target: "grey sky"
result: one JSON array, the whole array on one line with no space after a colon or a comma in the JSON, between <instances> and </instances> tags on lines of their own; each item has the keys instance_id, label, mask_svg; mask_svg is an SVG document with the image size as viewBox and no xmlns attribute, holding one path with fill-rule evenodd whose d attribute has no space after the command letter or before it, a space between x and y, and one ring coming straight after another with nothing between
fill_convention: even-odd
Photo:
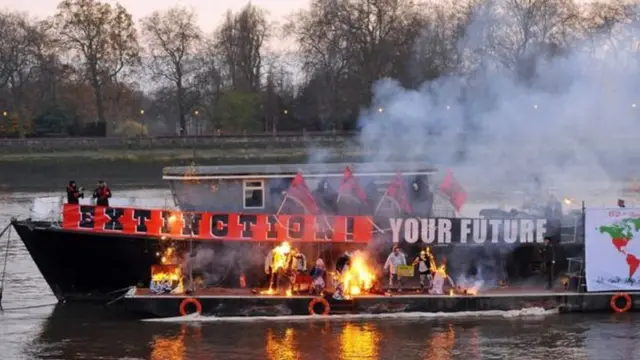
<instances>
[{"instance_id":1,"label":"grey sky","mask_svg":"<svg viewBox=\"0 0 640 360\"><path fill-rule=\"evenodd\" d=\"M118 2L127 8L132 14L135 17L136 21L156 10L162 10L176 5L180 5L193 8L197 13L200 27L206 32L212 31L219 23L227 9L231 9L236 11L242 8L249 1L233 1L227 0L223 1L207 0L124 0L116 1L108 0L109 4ZM58 0L0 0L0 8L10 10L27 11L34 16L41 18L53 15L59 2ZM303 0L251 0L253 4L268 10L272 19L280 19L286 16L290 13L298 9L307 7L309 1Z\"/></svg>"}]
</instances>

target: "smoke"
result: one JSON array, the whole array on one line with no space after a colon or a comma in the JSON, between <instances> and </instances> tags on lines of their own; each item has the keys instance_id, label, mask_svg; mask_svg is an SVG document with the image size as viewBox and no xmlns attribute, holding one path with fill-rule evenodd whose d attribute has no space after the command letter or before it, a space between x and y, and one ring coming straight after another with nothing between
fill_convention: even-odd
<instances>
[{"instance_id":1,"label":"smoke","mask_svg":"<svg viewBox=\"0 0 640 360\"><path fill-rule=\"evenodd\" d=\"M234 284L239 278L240 274L247 272L255 272L263 269L265 258L263 251L258 247L251 248L240 244L227 244L229 245L215 247L205 245L201 245L195 248L191 256L187 255L184 260L182 268L193 271L194 278L201 278L204 283L208 286L216 286L226 283Z\"/></svg>"},{"instance_id":2,"label":"smoke","mask_svg":"<svg viewBox=\"0 0 640 360\"><path fill-rule=\"evenodd\" d=\"M558 28L541 29L553 22L560 12L513 8L514 2L496 0L474 7L463 38L457 44L460 61L456 70L414 88L406 88L396 79L380 79L373 84L371 107L362 110L359 119L358 151L367 154L366 161L372 163L410 161L430 164L442 169L450 168L469 194L464 216L478 216L478 209L508 203L513 207L521 206L524 200L553 194L558 198L568 197L598 206L614 204L624 181L638 171L640 150L634 135L640 121L640 96L636 79L639 74L635 25L621 24L609 33L584 36L561 32ZM465 270L457 279L468 286L496 284L505 268L490 254L464 253L457 248L449 254L449 263L472 264L476 272L470 280ZM514 11L531 11L537 12L539 24L526 30ZM565 41L561 53L551 51L555 42ZM503 257L514 249L512 245L497 250ZM529 29L531 39L524 41L524 35ZM320 151L314 158L325 157ZM371 249L381 247L377 241Z\"/></svg>"},{"instance_id":3,"label":"smoke","mask_svg":"<svg viewBox=\"0 0 640 360\"><path fill-rule=\"evenodd\" d=\"M362 111L359 121L361 132L358 145L369 154L368 161L381 162L404 160L427 162L442 168L452 168L458 180L469 190L471 200L493 202L508 198L517 202L521 193L530 193L541 186L560 197L568 196L602 203L612 202L615 198L594 198L620 189L621 181L637 170L638 146L632 137L640 119L640 100L635 79L638 73L637 52L630 51L634 38L615 38L615 49L611 47L612 40L603 36L588 40L574 40L562 56L548 56L542 44L528 43L530 50L518 52L519 30L509 11L497 11L508 5L503 1L495 1L476 8L466 32L468 36L458 42L458 53L463 54L461 68L470 70L449 74L423 84L416 89L405 88L395 79L382 79L373 84L372 108ZM620 29L623 34L632 34L636 29L627 26Z\"/></svg>"}]
</instances>

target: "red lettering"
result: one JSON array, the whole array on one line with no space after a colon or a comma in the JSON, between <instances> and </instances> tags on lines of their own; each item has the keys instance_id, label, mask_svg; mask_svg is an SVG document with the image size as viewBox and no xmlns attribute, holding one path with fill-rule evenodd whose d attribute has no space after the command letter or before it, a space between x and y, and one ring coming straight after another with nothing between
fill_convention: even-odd
<instances>
[{"instance_id":1,"label":"red lettering","mask_svg":"<svg viewBox=\"0 0 640 360\"><path fill-rule=\"evenodd\" d=\"M252 240L259 242L263 241L280 242L285 241L308 242L343 242L368 243L372 237L373 229L372 218L361 216L355 217L295 215L277 215L275 224L271 228L268 220L270 216L265 214L255 215L255 224L251 225L249 229L244 229L244 225L240 221L240 214L228 214L228 224L220 220L212 224L214 214L206 212L198 213L200 217L196 238L202 240L214 240L213 229L225 230L224 235L216 238L228 241L237 241L248 240L242 238L243 231L249 232ZM163 215L163 209L149 210L150 216L145 219L146 232L141 235L156 236L163 235L163 227L169 236L176 239L187 239L191 237L182 231L186 225L183 212L171 211L169 217ZM100 232L107 232L104 228L109 219L105 212L106 208L99 206L82 206L93 213L91 226L83 228L79 226L82 220L81 205L74 205L64 204L62 224L64 229ZM122 226L122 233L140 235L136 230L139 224L133 208L122 208L123 215L119 219ZM267 236L275 230L277 235L274 239Z\"/></svg>"}]
</instances>

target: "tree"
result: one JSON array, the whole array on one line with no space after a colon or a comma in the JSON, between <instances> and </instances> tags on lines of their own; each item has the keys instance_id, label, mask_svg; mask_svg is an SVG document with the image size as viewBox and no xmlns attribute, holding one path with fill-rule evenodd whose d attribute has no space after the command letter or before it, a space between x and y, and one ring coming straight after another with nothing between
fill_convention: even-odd
<instances>
[{"instance_id":1,"label":"tree","mask_svg":"<svg viewBox=\"0 0 640 360\"><path fill-rule=\"evenodd\" d=\"M56 28L61 41L78 63L83 77L91 86L94 92L98 121L107 125L104 98L105 85L118 76L125 68L139 64L139 49L136 30L131 16L124 7L118 4L114 6L95 0L63 0L59 5L54 19Z\"/></svg>"},{"instance_id":2,"label":"tree","mask_svg":"<svg viewBox=\"0 0 640 360\"><path fill-rule=\"evenodd\" d=\"M12 13L0 13L0 87L6 89L9 101L8 108L2 111L9 111L17 126L16 131L20 137L25 137L27 130L30 126L33 115L29 100L35 100L35 95L30 88L45 72L44 63L48 54L46 47L48 39L41 23L30 19L26 14Z\"/></svg>"},{"instance_id":3,"label":"tree","mask_svg":"<svg viewBox=\"0 0 640 360\"><path fill-rule=\"evenodd\" d=\"M234 91L247 92L258 92L260 88L261 74L263 63L263 52L264 44L269 35L269 28L264 10L249 4L236 15L229 11L226 15L224 22L218 29L216 33L216 47L221 59L221 65L225 75Z\"/></svg>"},{"instance_id":4,"label":"tree","mask_svg":"<svg viewBox=\"0 0 640 360\"><path fill-rule=\"evenodd\" d=\"M193 82L194 74L197 69L196 53L201 40L201 32L195 23L196 17L194 13L183 8L176 7L163 12L157 11L142 21L142 31L147 47L147 51L150 56L150 68L154 78L168 81L175 89L175 96L182 132L186 134L186 116L193 104L188 104L186 92L190 90L190 86Z\"/></svg>"}]
</instances>

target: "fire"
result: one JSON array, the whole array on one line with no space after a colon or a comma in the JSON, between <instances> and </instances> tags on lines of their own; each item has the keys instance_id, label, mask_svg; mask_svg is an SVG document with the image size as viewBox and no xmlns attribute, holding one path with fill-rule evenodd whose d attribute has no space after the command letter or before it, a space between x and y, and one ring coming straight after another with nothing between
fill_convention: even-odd
<instances>
[{"instance_id":1,"label":"fire","mask_svg":"<svg viewBox=\"0 0 640 360\"><path fill-rule=\"evenodd\" d=\"M183 276L181 267L178 263L177 253L173 247L168 247L161 253L155 253L160 259L161 265L152 266L152 273L151 280L153 284L171 284L173 289L171 293L184 293ZM174 286L172 285L178 283Z\"/></svg>"},{"instance_id":2,"label":"fire","mask_svg":"<svg viewBox=\"0 0 640 360\"><path fill-rule=\"evenodd\" d=\"M351 259L351 263L347 273L344 274L342 279L345 291L345 296L353 296L360 295L364 292L371 290L374 284L375 278L375 274L371 267L367 263L365 254L357 251Z\"/></svg>"},{"instance_id":3,"label":"fire","mask_svg":"<svg viewBox=\"0 0 640 360\"><path fill-rule=\"evenodd\" d=\"M289 260L289 256L291 253L291 247L289 243L285 241L280 245L272 250L273 252L273 271L275 272L282 269L285 269L287 264Z\"/></svg>"},{"instance_id":4,"label":"fire","mask_svg":"<svg viewBox=\"0 0 640 360\"><path fill-rule=\"evenodd\" d=\"M152 286L165 286L163 284L170 284L172 289L170 293L177 294L184 293L183 277L182 270L180 265L174 264L164 264L162 265L156 265L152 266L152 271L151 280Z\"/></svg>"},{"instance_id":5,"label":"fire","mask_svg":"<svg viewBox=\"0 0 640 360\"><path fill-rule=\"evenodd\" d=\"M286 270L289 263L293 254L293 252L290 243L285 241L281 244L272 250L272 257L271 261L272 265L272 272L275 273L282 270ZM275 275L271 280L269 286L269 290L261 291L260 294L265 295L274 295L278 293L278 291L274 289L274 285ZM286 296L292 296L292 292L289 288L286 292Z\"/></svg>"}]
</instances>

